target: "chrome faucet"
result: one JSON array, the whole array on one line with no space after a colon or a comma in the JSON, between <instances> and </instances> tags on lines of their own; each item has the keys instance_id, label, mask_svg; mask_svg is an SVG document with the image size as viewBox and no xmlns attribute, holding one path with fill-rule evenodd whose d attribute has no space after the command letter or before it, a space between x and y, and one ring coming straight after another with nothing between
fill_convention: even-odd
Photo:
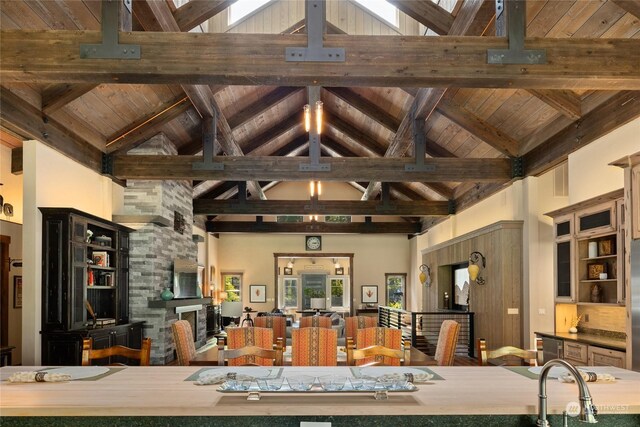
<instances>
[{"instance_id":1,"label":"chrome faucet","mask_svg":"<svg viewBox=\"0 0 640 427\"><path fill-rule=\"evenodd\" d=\"M550 425L547 419L547 407L546 380L549 372L552 366L557 365L561 366L567 369L575 379L579 389L579 400L580 408L579 421L589 423L597 423L596 414L597 416L597 409L593 404L589 390L586 383L576 368L571 364L564 360L558 359L553 359L545 363L540 373L539 382L539 406L537 425L539 427L549 427Z\"/></svg>"}]
</instances>

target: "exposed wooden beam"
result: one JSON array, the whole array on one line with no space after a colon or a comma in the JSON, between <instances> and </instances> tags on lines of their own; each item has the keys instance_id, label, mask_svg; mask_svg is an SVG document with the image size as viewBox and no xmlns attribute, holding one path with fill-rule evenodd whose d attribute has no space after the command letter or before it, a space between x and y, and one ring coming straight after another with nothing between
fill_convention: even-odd
<instances>
[{"instance_id":1,"label":"exposed wooden beam","mask_svg":"<svg viewBox=\"0 0 640 427\"><path fill-rule=\"evenodd\" d=\"M613 0L613 2L624 10L631 14L640 20L640 3L636 0Z\"/></svg>"},{"instance_id":2,"label":"exposed wooden beam","mask_svg":"<svg viewBox=\"0 0 640 427\"><path fill-rule=\"evenodd\" d=\"M462 107L453 104L447 101L442 100L438 105L437 110L438 112L479 139L490 145L503 154L510 157L514 157L518 156L519 150L519 144L516 140Z\"/></svg>"},{"instance_id":3,"label":"exposed wooden beam","mask_svg":"<svg viewBox=\"0 0 640 427\"><path fill-rule=\"evenodd\" d=\"M396 133L400 125L401 121L392 116L365 98L351 90L346 88L329 88L325 87L324 90L348 104L379 124L394 133Z\"/></svg>"},{"instance_id":4,"label":"exposed wooden beam","mask_svg":"<svg viewBox=\"0 0 640 427\"><path fill-rule=\"evenodd\" d=\"M32 106L4 87L0 87L0 124L11 131L42 142L70 158L98 173L102 173L102 152L98 149L69 130L52 118L43 118L40 110Z\"/></svg>"},{"instance_id":5,"label":"exposed wooden beam","mask_svg":"<svg viewBox=\"0 0 640 427\"><path fill-rule=\"evenodd\" d=\"M568 90L557 90L531 89L527 91L554 108L567 117L573 120L579 120L582 114L581 100L580 97L573 92Z\"/></svg>"},{"instance_id":6,"label":"exposed wooden beam","mask_svg":"<svg viewBox=\"0 0 640 427\"><path fill-rule=\"evenodd\" d=\"M42 112L46 114L50 114L76 99L89 92L97 86L94 84L56 84L47 86L42 93Z\"/></svg>"},{"instance_id":7,"label":"exposed wooden beam","mask_svg":"<svg viewBox=\"0 0 640 427\"><path fill-rule=\"evenodd\" d=\"M234 129L246 123L252 119L270 109L276 105L291 99L293 97L305 90L304 88L284 87L278 87L266 95L260 98L258 102L254 102L228 119L229 126Z\"/></svg>"},{"instance_id":8,"label":"exposed wooden beam","mask_svg":"<svg viewBox=\"0 0 640 427\"><path fill-rule=\"evenodd\" d=\"M483 33L480 29L488 24L489 18L495 14L495 6L493 1L479 0L465 0L457 13L448 35L453 36L467 35L472 36L481 36ZM479 24L478 28L475 27Z\"/></svg>"},{"instance_id":9,"label":"exposed wooden beam","mask_svg":"<svg viewBox=\"0 0 640 427\"><path fill-rule=\"evenodd\" d=\"M587 114L576 124L571 124L543 143L524 155L525 172L527 176L540 174L554 167L567 159L568 155L621 126L640 116L640 91L624 91L619 93Z\"/></svg>"},{"instance_id":10,"label":"exposed wooden beam","mask_svg":"<svg viewBox=\"0 0 640 427\"><path fill-rule=\"evenodd\" d=\"M189 31L199 25L221 12L237 1L238 0L192 0L173 11L173 15L177 24L181 31L185 32Z\"/></svg>"},{"instance_id":11,"label":"exposed wooden beam","mask_svg":"<svg viewBox=\"0 0 640 427\"><path fill-rule=\"evenodd\" d=\"M264 200L260 201L254 200L227 200L195 199L193 207L194 214L219 215L307 215L314 214L323 215L406 216L437 215L448 215L448 202L419 200L405 201L391 201L386 204L379 201L339 200Z\"/></svg>"},{"instance_id":12,"label":"exposed wooden beam","mask_svg":"<svg viewBox=\"0 0 640 427\"><path fill-rule=\"evenodd\" d=\"M208 221L206 224L207 231L212 233L233 232L258 233L322 233L345 234L408 234L410 235L419 233L421 228L419 223L398 222L371 222L349 223L344 224L317 222L291 223L261 222L235 221Z\"/></svg>"},{"instance_id":13,"label":"exposed wooden beam","mask_svg":"<svg viewBox=\"0 0 640 427\"><path fill-rule=\"evenodd\" d=\"M430 29L440 35L444 35L448 34L454 21L453 15L443 8L430 0L388 0L388 2L396 6L401 11Z\"/></svg>"},{"instance_id":14,"label":"exposed wooden beam","mask_svg":"<svg viewBox=\"0 0 640 427\"><path fill-rule=\"evenodd\" d=\"M345 47L347 57L345 63L285 62L282 54L286 47L306 46L305 35L131 32L119 34L122 44L139 44L143 53L142 61L124 61L117 59L80 59L80 44L100 42L101 33L92 31L22 30L2 30L0 34L3 55L0 59L0 79L6 84L16 82L155 83L205 84L278 85L285 81L292 86L416 86L429 87L455 85L461 87L640 90L640 39L555 39L531 38L524 41L529 49L546 49L548 64L529 66L511 64L495 65L486 63L487 49L507 49L507 39L494 37L448 37L384 36L325 35L325 47Z\"/></svg>"},{"instance_id":15,"label":"exposed wooden beam","mask_svg":"<svg viewBox=\"0 0 640 427\"><path fill-rule=\"evenodd\" d=\"M313 179L327 181L370 181L376 179L385 182L394 182L417 181L421 182L458 181L494 181L503 182L511 179L511 160L505 158L493 159L447 158L425 159L425 164L434 168L429 171L405 171L405 165L415 163L411 158L321 158L320 163L327 163L331 165L331 172L304 171L299 167L309 159L293 157L272 157L228 156L216 157L215 161L224 165L224 171L193 170L192 163L202 159L198 156L137 155L133 156L119 155L113 157L114 176L123 179L151 179L230 180L307 181Z\"/></svg>"},{"instance_id":16,"label":"exposed wooden beam","mask_svg":"<svg viewBox=\"0 0 640 427\"><path fill-rule=\"evenodd\" d=\"M181 115L191 107L188 97L179 97L163 105L149 114L109 136L106 148L107 153L119 152L123 153L141 144L158 133L160 127Z\"/></svg>"},{"instance_id":17,"label":"exposed wooden beam","mask_svg":"<svg viewBox=\"0 0 640 427\"><path fill-rule=\"evenodd\" d=\"M327 126L334 128L337 131L346 135L350 139L359 145L368 152L370 156L378 157L384 155L384 149L379 142L375 140L367 134L357 129L352 125L348 123L338 116L326 111L324 114L326 118L325 122Z\"/></svg>"}]
</instances>

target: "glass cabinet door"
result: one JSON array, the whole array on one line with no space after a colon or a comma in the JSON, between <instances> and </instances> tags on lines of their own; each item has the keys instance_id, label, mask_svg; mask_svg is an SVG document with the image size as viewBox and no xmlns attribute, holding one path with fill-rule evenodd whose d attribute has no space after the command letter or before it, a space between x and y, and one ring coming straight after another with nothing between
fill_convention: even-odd
<instances>
[{"instance_id":1,"label":"glass cabinet door","mask_svg":"<svg viewBox=\"0 0 640 427\"><path fill-rule=\"evenodd\" d=\"M555 242L555 258L556 262L555 267L555 299L559 302L575 302L572 266L573 248L573 240L561 240Z\"/></svg>"}]
</instances>

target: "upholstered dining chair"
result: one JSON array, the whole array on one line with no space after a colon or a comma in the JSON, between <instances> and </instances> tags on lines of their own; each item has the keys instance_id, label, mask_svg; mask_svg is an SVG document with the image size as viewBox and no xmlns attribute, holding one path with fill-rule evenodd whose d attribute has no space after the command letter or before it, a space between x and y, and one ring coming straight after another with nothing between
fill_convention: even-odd
<instances>
[{"instance_id":1,"label":"upholstered dining chair","mask_svg":"<svg viewBox=\"0 0 640 427\"><path fill-rule=\"evenodd\" d=\"M234 350L252 346L267 350L273 350L273 330L268 328L254 327L243 327L239 328L226 328L227 336L227 349ZM229 359L228 366L256 365L265 366L273 366L275 358L271 356L265 357L261 357L253 355L247 355Z\"/></svg>"},{"instance_id":2,"label":"upholstered dining chair","mask_svg":"<svg viewBox=\"0 0 640 427\"><path fill-rule=\"evenodd\" d=\"M501 365L505 365L509 363L509 361L502 358L513 356L536 366L542 365L542 357L543 353L542 344L542 339L536 339L536 350L525 350L511 346L505 346L491 351L487 350L486 340L482 338L477 340L477 346L478 362L480 366L485 366L490 364ZM493 362L497 359L499 359L498 363L490 363L491 360Z\"/></svg>"},{"instance_id":3,"label":"upholstered dining chair","mask_svg":"<svg viewBox=\"0 0 640 427\"><path fill-rule=\"evenodd\" d=\"M188 366L190 362L196 355L196 351L191 324L185 320L179 320L172 324L172 328L178 364L182 366Z\"/></svg>"},{"instance_id":4,"label":"upholstered dining chair","mask_svg":"<svg viewBox=\"0 0 640 427\"><path fill-rule=\"evenodd\" d=\"M263 316L254 318L254 327L269 328L273 330L273 344L279 344L279 339L286 340L286 318L282 316Z\"/></svg>"},{"instance_id":5,"label":"upholstered dining chair","mask_svg":"<svg viewBox=\"0 0 640 427\"><path fill-rule=\"evenodd\" d=\"M141 349L133 349L125 346L117 345L102 349L93 349L93 338L87 338L83 340L82 366L90 366L93 360L104 359L115 356L139 361L139 366L149 366L150 362L151 339L147 338L143 339ZM110 366L117 365L125 365L122 363L111 363Z\"/></svg>"},{"instance_id":6,"label":"upholstered dining chair","mask_svg":"<svg viewBox=\"0 0 640 427\"><path fill-rule=\"evenodd\" d=\"M369 327L371 328L358 329L356 334L357 338L356 343L356 349L362 349L372 347L383 347L392 350L402 350L402 330L398 329L381 327ZM401 358L380 354L374 356L358 358L355 362L356 365L365 365L378 364L392 366L399 366ZM353 346L348 345L348 356L353 353ZM407 342L407 350L410 348Z\"/></svg>"},{"instance_id":7,"label":"upholstered dining chair","mask_svg":"<svg viewBox=\"0 0 640 427\"><path fill-rule=\"evenodd\" d=\"M438 340L434 357L436 364L440 366L452 366L454 361L455 354L460 326L458 322L450 319L443 321L439 334Z\"/></svg>"},{"instance_id":8,"label":"upholstered dining chair","mask_svg":"<svg viewBox=\"0 0 640 427\"><path fill-rule=\"evenodd\" d=\"M292 329L292 366L337 366L337 331L330 328L311 327Z\"/></svg>"},{"instance_id":9,"label":"upholstered dining chair","mask_svg":"<svg viewBox=\"0 0 640 427\"><path fill-rule=\"evenodd\" d=\"M330 317L320 316L315 315L313 316L308 316L300 318L299 324L299 328L318 327L332 329L332 321Z\"/></svg>"},{"instance_id":10,"label":"upholstered dining chair","mask_svg":"<svg viewBox=\"0 0 640 427\"><path fill-rule=\"evenodd\" d=\"M347 339L351 338L357 347L357 330L377 326L377 318L369 316L354 316L352 317L345 317L345 336Z\"/></svg>"}]
</instances>

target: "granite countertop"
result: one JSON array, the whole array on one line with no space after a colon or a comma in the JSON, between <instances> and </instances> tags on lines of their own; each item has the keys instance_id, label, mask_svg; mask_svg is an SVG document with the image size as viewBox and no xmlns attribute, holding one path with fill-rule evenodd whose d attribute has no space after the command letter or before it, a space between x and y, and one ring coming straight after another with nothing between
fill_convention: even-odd
<instances>
[{"instance_id":1,"label":"granite countertop","mask_svg":"<svg viewBox=\"0 0 640 427\"><path fill-rule=\"evenodd\" d=\"M578 333L574 334L566 332L534 332L538 335L557 338L579 342L598 346L620 351L626 351L626 342L624 339L614 338L594 334L584 333Z\"/></svg>"}]
</instances>

